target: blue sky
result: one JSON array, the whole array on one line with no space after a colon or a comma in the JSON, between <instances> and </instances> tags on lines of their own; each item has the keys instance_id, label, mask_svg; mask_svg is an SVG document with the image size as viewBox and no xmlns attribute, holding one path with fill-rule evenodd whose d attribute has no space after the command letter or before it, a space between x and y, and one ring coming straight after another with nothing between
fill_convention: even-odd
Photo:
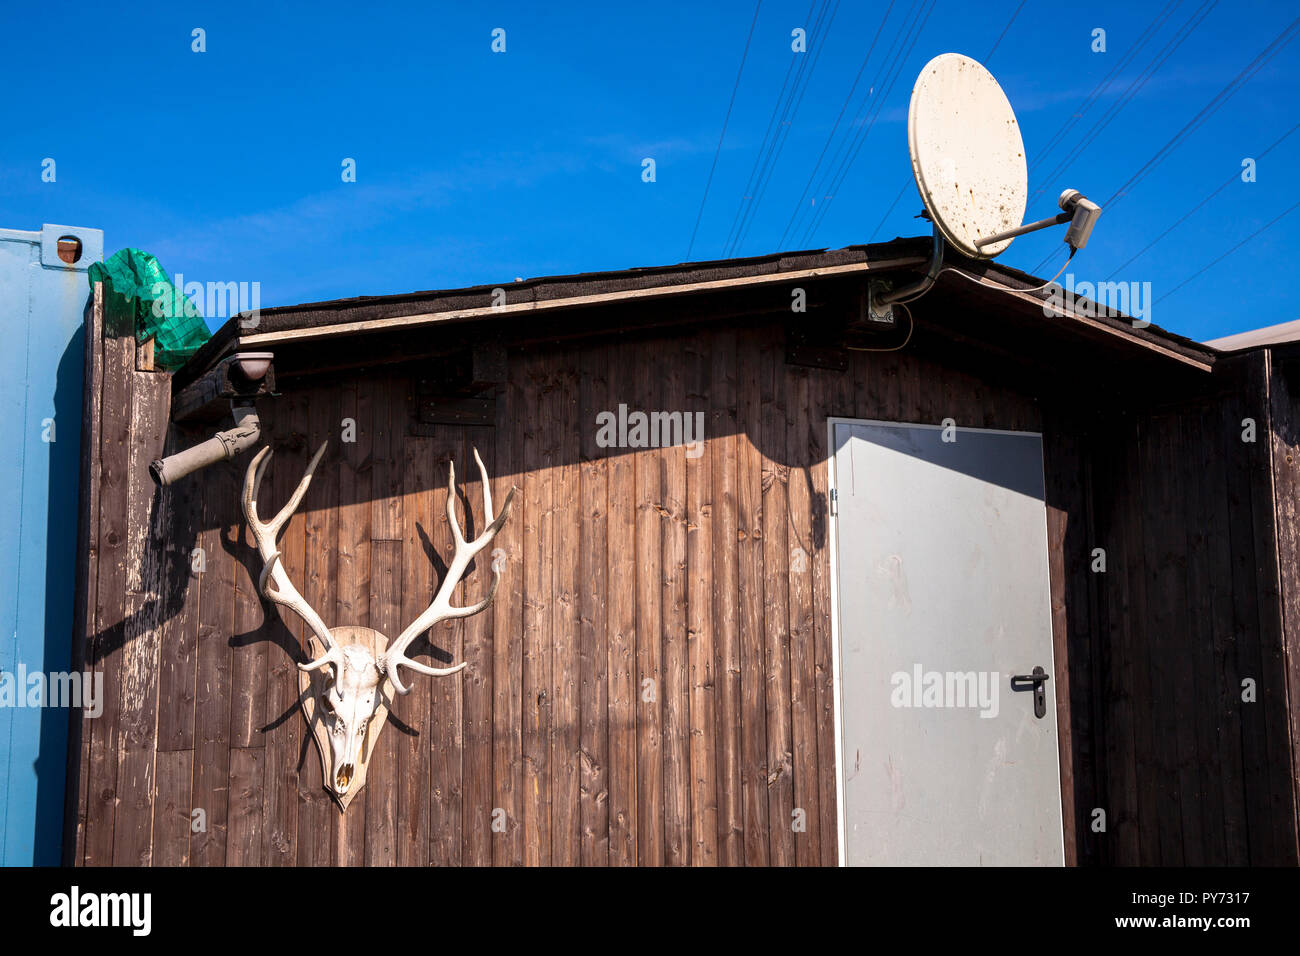
<instances>
[{"instance_id":1,"label":"blue sky","mask_svg":"<svg viewBox=\"0 0 1300 956\"><path fill-rule=\"evenodd\" d=\"M761 7L693 248L691 238L755 9L754 3L556 4L184 4L126 7L8 4L0 18L0 62L7 64L0 155L0 228L38 229L43 221L104 229L106 252L130 245L152 252L187 280L260 282L262 307L350 296L455 287L524 277L675 263L723 257L786 77L800 77L781 145L732 255L835 246L926 233L907 157L906 114L912 81L928 58L955 50L989 65L1018 113L1030 162L1030 219L1053 215L1058 192L1070 186L1103 203L1296 19L1296 4L1261 0L1050 4L1006 1L908 0L881 2L765 0ZM1299 318L1289 264L1300 250L1298 209L1191 282L1174 287L1295 203L1300 130L1259 160L1256 183L1240 182L1242 159L1257 156L1300 121L1300 39L1288 44L1102 218L1088 247L1070 264L1077 281L1114 278L1152 283L1152 322L1199 340ZM1065 259L1059 230L1015 240L1000 261L1049 277ZM1037 156L1111 71L1115 78L1053 152ZM808 178L830 136L827 157L847 158L839 183ZM1233 176L1237 179L1131 265L1130 257ZM1189 21L1205 16L1138 90L1141 75ZM833 127L876 32L881 36L837 131ZM807 53L790 50L794 28L807 30ZM343 158L356 159L357 182L342 182ZM493 29L506 30L506 53L491 52ZM190 50L195 27L206 30L206 53ZM57 181L41 182L45 157L56 159ZM1084 134L1122 102L1105 128L1088 140ZM1091 51L1097 28L1106 30L1106 53ZM655 159L655 183L641 181L646 157Z\"/></svg>"}]
</instances>

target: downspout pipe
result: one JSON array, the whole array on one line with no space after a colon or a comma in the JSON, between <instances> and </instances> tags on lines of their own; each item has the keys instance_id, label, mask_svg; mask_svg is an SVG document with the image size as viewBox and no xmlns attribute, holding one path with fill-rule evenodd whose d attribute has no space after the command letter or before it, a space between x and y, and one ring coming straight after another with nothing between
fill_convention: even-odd
<instances>
[{"instance_id":1,"label":"downspout pipe","mask_svg":"<svg viewBox=\"0 0 1300 956\"><path fill-rule=\"evenodd\" d=\"M261 434L261 427L255 407L251 404L234 406L232 410L236 423L235 427L217 433L203 442L165 458L155 460L149 464L150 475L158 486L167 486L188 475L219 461L232 459L241 452L250 448L258 442Z\"/></svg>"}]
</instances>

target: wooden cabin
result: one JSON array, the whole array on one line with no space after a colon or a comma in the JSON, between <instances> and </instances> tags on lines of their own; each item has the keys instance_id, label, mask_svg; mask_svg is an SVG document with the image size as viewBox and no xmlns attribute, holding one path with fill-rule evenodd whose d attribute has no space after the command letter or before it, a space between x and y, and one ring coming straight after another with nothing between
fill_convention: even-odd
<instances>
[{"instance_id":1,"label":"wooden cabin","mask_svg":"<svg viewBox=\"0 0 1300 956\"><path fill-rule=\"evenodd\" d=\"M75 865L834 865L838 863L1296 864L1300 678L1299 347L1286 341L1228 353L1082 306L1045 316L1042 281L997 264L953 259L933 288L883 324L870 319L868 283L910 284L926 268L929 239L278 308L232 319L176 374L152 371L121 308L97 293L88 334L76 665L104 674L104 713L73 722L64 856ZM471 533L483 530L483 498L471 450L481 453L497 504L518 487L512 513L494 543L503 572L494 603L482 613L432 628L423 661L468 667L451 678L413 675L374 744L365 784L343 811L328 790L299 699L309 631L257 593L262 566L239 505L249 452L156 488L147 464L230 426L229 355L272 352L271 373L251 395L273 457L261 494L265 516L286 502L320 442L331 442L279 544L281 565L326 623L396 633L428 606L453 549L445 511L449 462L461 478L456 510ZM703 422L703 435L635 444L635 423L612 442L600 427L640 411ZM995 676L998 716L950 700L953 673ZM459 604L480 600L492 576L481 556L456 590ZM1015 639L1037 648L1022 659L986 660L985 650ZM964 464L925 435L975 456Z\"/></svg>"}]
</instances>

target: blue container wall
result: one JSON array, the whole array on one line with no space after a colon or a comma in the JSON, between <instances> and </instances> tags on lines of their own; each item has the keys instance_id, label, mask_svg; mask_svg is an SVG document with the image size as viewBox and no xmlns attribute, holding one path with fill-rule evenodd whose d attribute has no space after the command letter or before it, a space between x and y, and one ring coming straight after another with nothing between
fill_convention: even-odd
<instances>
[{"instance_id":1,"label":"blue container wall","mask_svg":"<svg viewBox=\"0 0 1300 956\"><path fill-rule=\"evenodd\" d=\"M0 682L9 681L8 696L0 684L0 863L7 865L57 865L60 861L65 781L68 716L67 708L26 706L29 686L16 686L21 673L46 675L69 670L74 612L83 374L83 313L90 293L86 271L92 262L103 260L103 233L97 230L46 224L40 231L0 230L0 450L0 631ZM58 239L73 235L82 243L81 258L71 265L58 258Z\"/></svg>"}]
</instances>

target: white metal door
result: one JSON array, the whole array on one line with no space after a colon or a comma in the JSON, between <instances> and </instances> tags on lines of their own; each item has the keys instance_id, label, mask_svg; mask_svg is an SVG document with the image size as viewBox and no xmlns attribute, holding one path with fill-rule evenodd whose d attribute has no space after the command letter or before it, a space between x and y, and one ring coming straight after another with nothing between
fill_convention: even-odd
<instances>
[{"instance_id":1,"label":"white metal door","mask_svg":"<svg viewBox=\"0 0 1300 956\"><path fill-rule=\"evenodd\" d=\"M836 573L835 652L841 860L852 865L1059 865L1064 862L1054 689L1050 681L1013 679L1018 675L1053 674L1049 577L1041 438L1038 434L831 419L834 559Z\"/></svg>"}]
</instances>

